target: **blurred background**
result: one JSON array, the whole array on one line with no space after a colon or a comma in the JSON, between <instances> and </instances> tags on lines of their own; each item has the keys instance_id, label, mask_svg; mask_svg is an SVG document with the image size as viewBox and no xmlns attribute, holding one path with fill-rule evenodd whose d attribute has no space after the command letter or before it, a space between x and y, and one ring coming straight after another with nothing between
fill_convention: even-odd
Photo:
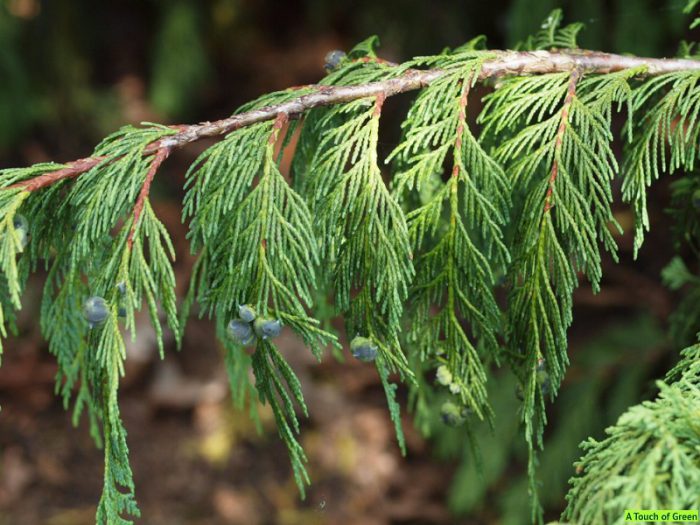
<instances>
[{"instance_id":1,"label":"blurred background","mask_svg":"<svg viewBox=\"0 0 700 525\"><path fill-rule=\"evenodd\" d=\"M265 92L316 81L323 76L323 57L330 49L346 49L374 33L382 39L381 56L396 61L458 45L481 33L493 48L509 47L536 29L552 8L563 7L566 20L586 23L580 44L588 48L653 56L673 56L681 39L690 37L682 0L491 1L289 0L283 2L243 0L50 0L0 0L0 167L23 166L46 160L66 161L89 155L96 142L123 124L147 121L174 123L225 118L242 103ZM302 380L311 415L303 424L302 441L308 454L313 483L306 501L301 501L292 480L286 450L277 438L271 414L262 410L264 431L259 435L245 413L232 408L219 348L208 321L191 320L182 351L177 354L171 339L163 362L158 358L148 321L143 319L137 341L129 343L128 367L120 395L143 524L519 524L528 522L523 446L513 379L508 373L497 374L491 385L496 431L476 426L483 468L477 469L461 432L436 424L427 440L403 413L409 451L407 459L399 454L375 369L349 360L342 364L329 356L320 364L289 334L279 344ZM559 515L581 440L599 436L628 406L654 394L653 382L675 361L684 337L668 338L668 319L681 295L664 287L659 274L674 253L670 231L668 179L653 186L650 205L653 228L636 263L632 262L630 234L620 236L620 265L606 259L602 292L594 296L585 285L577 291L570 340L571 367L557 402L550 409L545 451L541 458L542 495L550 520ZM75 429L54 392L55 365L39 333L38 314L43 274L31 278L23 303L19 333L7 342L0 375L0 524L90 525L102 486L102 453L94 448L84 424ZM185 169L208 144L201 142L173 155L159 173L152 193L156 212L168 227L178 250L176 273L180 285L187 281L192 263L179 213ZM411 97L396 97L381 120L383 155L396 144L399 124ZM629 231L633 219L626 207L617 205L616 218ZM472 102L472 118L478 113L478 95Z\"/></svg>"}]
</instances>

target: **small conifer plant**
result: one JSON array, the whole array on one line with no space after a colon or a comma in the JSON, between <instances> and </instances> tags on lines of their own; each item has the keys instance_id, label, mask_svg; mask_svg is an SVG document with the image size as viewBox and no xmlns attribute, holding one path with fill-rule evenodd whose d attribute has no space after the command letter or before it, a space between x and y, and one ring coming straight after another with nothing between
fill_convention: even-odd
<instances>
[{"instance_id":1,"label":"small conifer plant","mask_svg":"<svg viewBox=\"0 0 700 525\"><path fill-rule=\"evenodd\" d=\"M482 37L434 56L421 56L398 65L378 58L373 37L347 52L333 51L326 56L326 76L319 83L268 94L241 107L230 118L195 125L126 127L103 140L89 157L63 164L45 163L0 172L0 333L13 328L27 276L41 264L48 272L41 307L41 328L59 365L57 389L76 422L84 415L105 457L104 485L95 520L101 524L125 524L139 515L117 395L125 361L124 333L135 337L135 311L147 308L162 353L163 320L180 342L192 307L215 321L236 402L270 404L302 497L309 481L305 454L298 440L300 414L307 414L299 380L275 345L282 331L299 337L318 359L328 346L341 347L339 336L320 327L313 300L327 295L352 338L348 349L353 357L378 370L400 447L405 452L395 380L405 383L417 418L432 410L470 439L472 422L494 419L485 384L498 367L507 367L517 378L524 438L529 451L528 472L533 523L543 521L537 493L537 458L545 425L545 402L554 402L567 368L567 330L572 321L572 294L582 278L599 290L602 249L616 257L616 232L621 230L611 211L614 180L622 179L622 199L636 211L635 250L640 248L649 225L645 191L660 176L682 170L686 175L674 185L673 213L685 243L700 244L700 180L696 166L700 134L700 65L694 44L683 44L680 57L660 60L579 50L576 40L581 24L562 26L560 12L553 12L539 32L513 51L489 50ZM696 508L700 507L700 346L694 345L661 384L659 397L627 411L602 441L588 441L573 478L564 518L578 524L617 523L624 508ZM150 203L148 190L160 166L174 150L208 136L222 139L201 154L187 172L183 214L196 262L185 298L176 298L172 242ZM417 93L402 127L402 139L386 159L376 152L385 99L404 91ZM699 280L677 259L663 275L674 287ZM624 157L613 154L613 113L623 118ZM290 175L280 172L280 160L294 134L299 134ZM472 112L473 88L480 83L488 88L480 114ZM450 397L440 406L431 406L426 396L433 388ZM683 307L698 319L696 301Z\"/></svg>"}]
</instances>

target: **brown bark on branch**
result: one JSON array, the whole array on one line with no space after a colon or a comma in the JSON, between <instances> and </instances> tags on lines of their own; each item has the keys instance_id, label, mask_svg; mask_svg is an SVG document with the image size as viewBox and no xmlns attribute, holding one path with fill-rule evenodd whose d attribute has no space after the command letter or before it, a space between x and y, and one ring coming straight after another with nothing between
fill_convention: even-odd
<instances>
[{"instance_id":1,"label":"brown bark on branch","mask_svg":"<svg viewBox=\"0 0 700 525\"><path fill-rule=\"evenodd\" d=\"M21 187L28 191L34 191L50 185L57 181L69 178L73 178L89 170L103 161L106 157L89 157L67 163L66 167L52 172L48 172L37 177L8 186L6 189L18 188Z\"/></svg>"},{"instance_id":2,"label":"brown bark on branch","mask_svg":"<svg viewBox=\"0 0 700 525\"><path fill-rule=\"evenodd\" d=\"M225 135L237 129L261 122L275 119L279 113L286 113L290 118L294 118L313 108L347 102L368 97L387 97L425 87L446 72L439 69L426 70L408 70L394 78L355 86L310 86L315 91L282 103L253 110L216 121L189 125L171 126L178 133L159 139L146 147L145 154L155 154L160 151L176 149L201 139ZM681 71L700 71L700 61L684 59L658 59L627 56L581 50L520 52L516 51L493 51L494 58L483 63L480 74L480 79L506 76L543 74L579 70L581 74L594 73L608 73L629 69L644 68L643 74L648 76ZM62 179L74 177L94 167L103 159L99 158L87 158L70 163L69 167L18 183L9 187L23 187L29 191L35 191Z\"/></svg>"},{"instance_id":3,"label":"brown bark on branch","mask_svg":"<svg viewBox=\"0 0 700 525\"><path fill-rule=\"evenodd\" d=\"M560 121L555 140L555 150L545 199L544 212L547 213L553 205L551 201L555 183L559 172L559 158L566 130L568 125L570 108L576 93L577 84L581 76L581 71L576 67L571 73L567 89L567 93L563 104L560 116Z\"/></svg>"},{"instance_id":4,"label":"brown bark on branch","mask_svg":"<svg viewBox=\"0 0 700 525\"><path fill-rule=\"evenodd\" d=\"M166 147L160 147L156 152L145 178L133 210L133 220L127 241L128 248L131 249L138 224L144 207L149 195L151 185L157 171L160 166L170 154L170 149Z\"/></svg>"}]
</instances>

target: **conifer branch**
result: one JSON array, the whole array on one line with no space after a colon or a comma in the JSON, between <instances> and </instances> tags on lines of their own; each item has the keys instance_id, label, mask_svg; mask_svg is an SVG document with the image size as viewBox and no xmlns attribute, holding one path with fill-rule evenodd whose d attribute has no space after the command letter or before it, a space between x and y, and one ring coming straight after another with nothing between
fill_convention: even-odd
<instances>
[{"instance_id":1,"label":"conifer branch","mask_svg":"<svg viewBox=\"0 0 700 525\"><path fill-rule=\"evenodd\" d=\"M284 112L289 118L295 118L314 108L348 102L369 97L385 97L424 88L445 74L445 69L430 69L426 70L408 69L393 77L379 81L347 86L312 85L303 87L311 92L281 103L258 108L215 121L189 125L174 125L169 127L177 133L156 140L143 150L146 155L156 154L165 148L170 150L180 148L202 139L222 136L238 129L273 119ZM700 71L700 61L687 59L661 59L627 56L583 50L562 50L548 51L538 50L534 51L490 51L495 58L483 62L478 80L508 76L538 75L577 70L582 73L605 74L625 70L643 68L645 76L653 76L682 71ZM89 157L69 163L66 167L7 187L21 187L29 191L35 191L67 178L73 178L95 167L105 157ZM390 63L380 60L385 65Z\"/></svg>"},{"instance_id":2,"label":"conifer branch","mask_svg":"<svg viewBox=\"0 0 700 525\"><path fill-rule=\"evenodd\" d=\"M266 94L240 107L231 118L191 125L125 127L104 139L89 157L63 164L43 163L26 168L0 170L0 207L0 336L12 325L25 280L40 259L51 262L42 309L42 328L59 363L59 390L68 404L76 386L75 415L86 409L94 438L105 445L105 484L97 515L98 523L125 523L139 514L117 394L126 356L122 328L135 335L134 313L146 305L163 356L162 307L169 328L179 336L194 302L216 322L236 403L256 408L255 398L270 405L302 496L309 481L297 412L308 415L300 381L271 340L284 328L295 332L319 360L326 345L340 346L336 336L322 329L312 310L318 292L333 291L335 313L344 316L347 334L357 334L350 346L355 358L376 363L402 452L405 448L396 389L388 375L397 371L419 400L416 418L423 419L440 397L443 423L466 424L469 441L474 420L491 420L494 414L486 387L492 367L506 361L518 380L529 457L527 466L533 523L543 522L535 469L546 422L545 401L555 399L568 365L567 331L572 321L573 293L583 272L596 292L602 277L602 248L615 255L612 183L620 168L613 148L613 113L626 108L630 155L626 160L622 197L636 208L638 242L647 226L646 188L663 173L695 168L700 127L700 60L646 59L579 50L575 38L582 24L560 27L561 13L555 10L519 51L490 51L480 37L452 50L395 64L377 57L371 37L326 66L329 74L318 83ZM191 250L199 255L179 319L175 291L174 246L148 200L154 176L172 150L202 139L221 137L192 163L186 174L183 219L188 219ZM393 166L388 184L379 160L380 117L387 97L414 90L418 92L403 124L401 141L385 161ZM478 117L482 132L476 136L467 119L469 91L479 80L493 86ZM608 468L573 487L579 501L612 469ZM279 169L283 153L296 135L290 180ZM681 200L696 213L695 182L689 182ZM586 462L627 457L620 453L605 457L594 445ZM613 434L609 443L623 451L630 444L626 434ZM509 288L504 312L496 300L495 288ZM571 507L574 515L598 517L583 507ZM435 397L425 377L435 371Z\"/></svg>"}]
</instances>

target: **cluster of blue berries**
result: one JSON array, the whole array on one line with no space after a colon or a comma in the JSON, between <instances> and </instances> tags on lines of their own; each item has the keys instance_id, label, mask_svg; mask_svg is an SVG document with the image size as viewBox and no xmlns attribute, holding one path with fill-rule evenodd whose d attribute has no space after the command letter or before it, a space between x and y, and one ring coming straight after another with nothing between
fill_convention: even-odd
<instances>
[{"instance_id":1,"label":"cluster of blue berries","mask_svg":"<svg viewBox=\"0 0 700 525\"><path fill-rule=\"evenodd\" d=\"M340 50L332 50L326 54L324 61L324 69L329 73L338 69L340 65L346 58L346 53Z\"/></svg>"},{"instance_id":2,"label":"cluster of blue berries","mask_svg":"<svg viewBox=\"0 0 700 525\"><path fill-rule=\"evenodd\" d=\"M22 252L28 243L29 237L29 225L28 221L24 216L20 214L16 214L13 218L13 226L15 233L18 237L20 242L21 248Z\"/></svg>"},{"instance_id":3,"label":"cluster of blue berries","mask_svg":"<svg viewBox=\"0 0 700 525\"><path fill-rule=\"evenodd\" d=\"M373 362L376 358L378 351L378 347L370 338L364 337L358 335L352 339L350 346L352 355L357 359L364 362Z\"/></svg>"},{"instance_id":4,"label":"cluster of blue berries","mask_svg":"<svg viewBox=\"0 0 700 525\"><path fill-rule=\"evenodd\" d=\"M282 326L280 320L266 317L258 316L256 310L250 305L239 305L239 317L230 321L227 329L230 337L237 343L246 346L251 345L255 340L256 335L262 339L273 338L278 336L281 332Z\"/></svg>"}]
</instances>

